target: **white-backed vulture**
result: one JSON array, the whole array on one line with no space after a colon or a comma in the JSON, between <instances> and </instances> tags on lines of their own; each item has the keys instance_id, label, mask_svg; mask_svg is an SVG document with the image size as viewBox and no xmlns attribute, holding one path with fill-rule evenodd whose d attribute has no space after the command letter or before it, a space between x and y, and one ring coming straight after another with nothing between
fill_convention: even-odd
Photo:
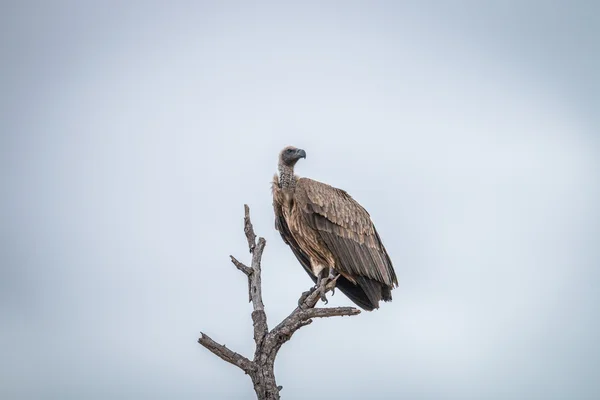
<instances>
[{"instance_id":1,"label":"white-backed vulture","mask_svg":"<svg viewBox=\"0 0 600 400\"><path fill-rule=\"evenodd\" d=\"M349 299L362 308L369 311L379 307L379 300L392 301L391 290L397 286L397 279L391 261L373 224L367 211L345 191L311 179L297 177L294 173L295 164L301 158L307 158L304 150L289 146L280 151L278 167L279 175L275 175L272 185L275 226L280 233L285 243L288 244L299 261L318 287L322 278L338 276L336 285Z\"/></svg>"}]
</instances>

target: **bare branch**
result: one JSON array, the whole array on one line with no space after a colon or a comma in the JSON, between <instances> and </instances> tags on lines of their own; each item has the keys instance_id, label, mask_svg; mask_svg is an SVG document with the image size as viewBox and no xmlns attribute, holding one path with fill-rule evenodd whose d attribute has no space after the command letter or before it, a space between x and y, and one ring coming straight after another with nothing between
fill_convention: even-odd
<instances>
[{"instance_id":1,"label":"bare branch","mask_svg":"<svg viewBox=\"0 0 600 400\"><path fill-rule=\"evenodd\" d=\"M258 243L253 253L252 262L252 266L253 272L250 278L250 296L252 300L254 312L252 312L252 316L254 332L254 339L258 349L268 331L267 319L262 298L261 273L261 260L266 241L262 237L258 239Z\"/></svg>"},{"instance_id":2,"label":"bare branch","mask_svg":"<svg viewBox=\"0 0 600 400\"><path fill-rule=\"evenodd\" d=\"M268 330L267 320L262 299L261 272L261 261L266 242L261 236L256 244L256 238L250 216L249 207L244 205L245 212L244 221L244 229L252 256L251 267L248 267L234 257L230 256L232 262L238 270L242 271L248 278L249 301L253 303L253 309L252 316L254 332L254 339L258 347Z\"/></svg>"},{"instance_id":3,"label":"bare branch","mask_svg":"<svg viewBox=\"0 0 600 400\"><path fill-rule=\"evenodd\" d=\"M231 260L234 265L235 265L237 269L244 273L247 277L248 285L248 301L251 302L252 300L252 279L253 269L240 262L234 257L230 255Z\"/></svg>"},{"instance_id":4,"label":"bare branch","mask_svg":"<svg viewBox=\"0 0 600 400\"><path fill-rule=\"evenodd\" d=\"M330 317L337 316L350 316L360 314L360 310L353 307L337 307L333 308L316 308L304 310L300 314L303 319L318 318Z\"/></svg>"},{"instance_id":5,"label":"bare branch","mask_svg":"<svg viewBox=\"0 0 600 400\"><path fill-rule=\"evenodd\" d=\"M249 277L252 273L253 272L252 268L248 267L244 264L239 261L234 257L231 254L230 257L232 262L236 267L239 270L245 274Z\"/></svg>"},{"instance_id":6,"label":"bare branch","mask_svg":"<svg viewBox=\"0 0 600 400\"><path fill-rule=\"evenodd\" d=\"M258 243L253 252L252 261L252 270L253 272L251 278L252 283L251 287L251 291L253 306L255 311L260 310L264 310L264 305L262 299L261 274L261 262L262 254L266 245L266 242L264 238L260 237Z\"/></svg>"},{"instance_id":7,"label":"bare branch","mask_svg":"<svg viewBox=\"0 0 600 400\"><path fill-rule=\"evenodd\" d=\"M197 342L219 357L224 360L240 368L247 374L253 372L256 368L253 362L249 360L243 356L229 349L225 346L218 343L213 340L207 335L201 332L201 336Z\"/></svg>"},{"instance_id":8,"label":"bare branch","mask_svg":"<svg viewBox=\"0 0 600 400\"><path fill-rule=\"evenodd\" d=\"M256 236L254 232L253 226L250 219L249 210L249 206L246 204L244 204L245 213L244 222L244 231L247 239L250 252L252 253L256 245Z\"/></svg>"}]
</instances>

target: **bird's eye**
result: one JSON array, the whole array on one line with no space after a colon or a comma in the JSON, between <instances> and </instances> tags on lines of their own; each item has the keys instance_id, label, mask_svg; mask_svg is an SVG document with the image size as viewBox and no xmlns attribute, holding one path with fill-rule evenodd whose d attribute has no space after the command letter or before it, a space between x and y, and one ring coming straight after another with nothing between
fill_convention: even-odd
<instances>
[{"instance_id":1,"label":"bird's eye","mask_svg":"<svg viewBox=\"0 0 600 400\"><path fill-rule=\"evenodd\" d=\"M288 153L290 153L294 150L290 149L287 149L286 152Z\"/></svg>"}]
</instances>

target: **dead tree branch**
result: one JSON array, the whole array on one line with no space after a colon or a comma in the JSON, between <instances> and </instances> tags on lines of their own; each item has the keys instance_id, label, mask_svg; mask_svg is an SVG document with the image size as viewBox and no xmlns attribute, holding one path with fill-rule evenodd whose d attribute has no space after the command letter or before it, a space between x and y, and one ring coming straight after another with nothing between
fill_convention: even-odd
<instances>
[{"instance_id":1,"label":"dead tree branch","mask_svg":"<svg viewBox=\"0 0 600 400\"><path fill-rule=\"evenodd\" d=\"M274 363L278 352L282 345L289 340L296 331L302 327L311 324L314 318L324 318L336 316L348 316L360 314L360 310L352 307L315 308L321 296L321 291L315 288L303 293L298 302L298 306L280 323L269 332L266 315L262 298L261 283L261 261L266 242L261 236L257 239L249 216L249 207L245 204L244 229L252 259L250 268L230 255L232 263L247 276L248 282L249 300L253 305L252 315L254 339L256 345L254 357L252 361L216 342L202 332L198 342L204 347L225 361L237 366L251 377L258 400L275 400L280 398L279 392L283 387L277 386L274 373ZM326 292L335 288L335 280L323 279L321 283Z\"/></svg>"},{"instance_id":2,"label":"dead tree branch","mask_svg":"<svg viewBox=\"0 0 600 400\"><path fill-rule=\"evenodd\" d=\"M201 333L201 336L198 342L208 349L214 354L218 356L225 361L237 366L243 370L248 374L254 370L254 366L252 362L246 358L239 354L229 349L225 346L218 343L211 339L207 334Z\"/></svg>"}]
</instances>

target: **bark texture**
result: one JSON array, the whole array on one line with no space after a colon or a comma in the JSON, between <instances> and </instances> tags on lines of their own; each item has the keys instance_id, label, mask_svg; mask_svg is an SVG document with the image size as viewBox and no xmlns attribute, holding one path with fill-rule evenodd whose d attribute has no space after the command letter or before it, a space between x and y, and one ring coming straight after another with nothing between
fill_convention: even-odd
<instances>
[{"instance_id":1,"label":"bark texture","mask_svg":"<svg viewBox=\"0 0 600 400\"><path fill-rule=\"evenodd\" d=\"M253 306L252 316L254 341L256 346L253 360L249 359L216 342L203 332L197 342L222 359L242 369L252 380L258 400L279 400L282 387L277 385L274 373L274 364L279 350L284 343L288 341L297 330L313 322L313 318L322 318L336 316L348 316L360 314L360 310L352 307L315 308L320 298L322 291L314 288L302 294L295 309L273 329L269 330L262 297L261 284L261 261L266 242L261 236L257 239L249 216L249 207L245 204L244 229L252 259L250 268L230 255L231 260L238 270L247 275L248 283L249 300ZM325 292L335 288L335 280L323 279L321 283Z\"/></svg>"}]
</instances>

